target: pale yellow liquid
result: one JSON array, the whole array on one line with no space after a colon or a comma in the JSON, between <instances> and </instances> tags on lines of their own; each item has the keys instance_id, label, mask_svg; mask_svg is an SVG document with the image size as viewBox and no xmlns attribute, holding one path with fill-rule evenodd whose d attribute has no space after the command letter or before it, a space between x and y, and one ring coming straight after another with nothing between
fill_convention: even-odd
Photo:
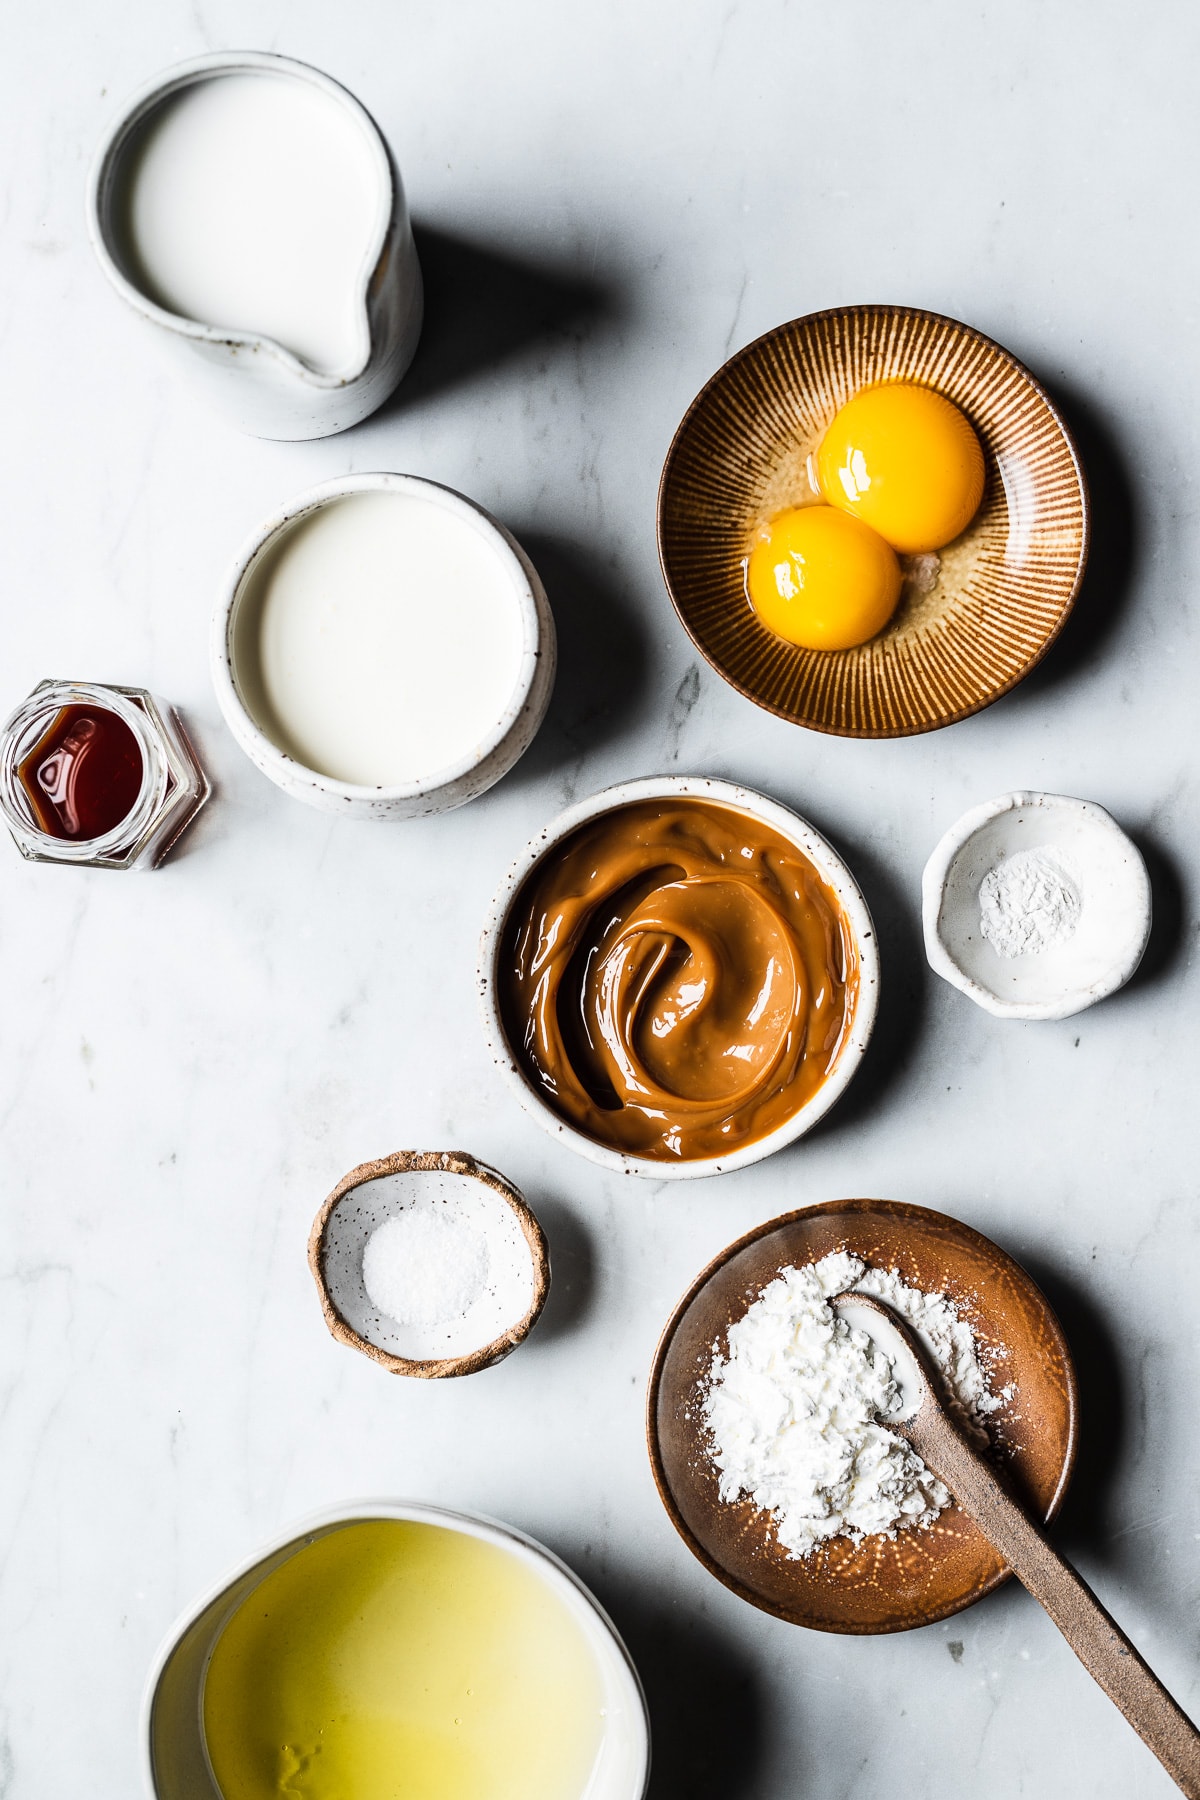
<instances>
[{"instance_id":1,"label":"pale yellow liquid","mask_svg":"<svg viewBox=\"0 0 1200 1800\"><path fill-rule=\"evenodd\" d=\"M447 1528L405 1520L351 1522L302 1547L258 1586L235 1612L214 1647L203 1693L204 1730L212 1768L226 1800L581 1800L595 1761L602 1730L601 1675L581 1629L550 1585L516 1556L490 1543Z\"/></svg>"}]
</instances>

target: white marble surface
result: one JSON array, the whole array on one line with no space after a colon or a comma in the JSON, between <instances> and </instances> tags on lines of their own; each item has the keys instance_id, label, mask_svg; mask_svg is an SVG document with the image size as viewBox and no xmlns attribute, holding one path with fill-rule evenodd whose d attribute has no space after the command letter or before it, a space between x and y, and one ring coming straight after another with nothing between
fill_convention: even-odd
<instances>
[{"instance_id":1,"label":"white marble surface","mask_svg":"<svg viewBox=\"0 0 1200 1800\"><path fill-rule=\"evenodd\" d=\"M144 1668L179 1606L283 1521L346 1496L400 1493L487 1511L533 1531L567 1556L610 1604L643 1667L658 1736L657 1800L1007 1800L1011 1796L1156 1797L1175 1790L1025 1595L1011 1587L946 1626L873 1642L812 1636L759 1615L714 1584L676 1538L656 1499L642 1445L642 1388L660 1324L696 1269L734 1235L787 1206L854 1193L944 1206L1024 1258L1059 1304L1081 1364L1087 1437L1061 1540L1183 1702L1199 1711L1200 1513L1195 916L1200 837L1196 760L1200 240L1189 222L1198 163L1193 86L1200 17L1177 5L1137 16L1107 0L974 6L614 0L588 10L547 1L130 0L118 12L67 1L10 13L0 74L4 707L49 673L148 684L183 707L218 788L176 860L149 878L31 868L0 843L3 1169L0 1253L0 1797L135 1794L136 1715ZM656 476L677 417L726 353L782 319L832 303L879 298L923 304L972 321L1031 363L1077 417L1098 503L1093 571L1068 635L1038 675L992 711L937 736L887 745L820 740L756 712L697 662L663 594L652 538ZM514 849L567 798L623 776L675 768L737 776L801 807L848 855L878 913L887 965L878 1047L854 1091L813 1140L745 1174L671 1188L617 1181L554 1146L517 1109L486 1062L471 984L483 907ZM430 330L409 384L387 413L343 438L297 447L241 439L207 414L121 311L93 264L83 230L83 174L115 99L173 58L230 45L284 50L343 78L378 117L404 170L430 274ZM465 489L509 523L541 563L560 622L565 666L547 728L522 767L466 813L394 828L337 824L286 799L250 767L220 725L206 671L207 618L225 566L256 521L296 490L349 469L409 469ZM327 1338L303 1255L311 1215L339 1175L362 1158L407 1146L470 1148L525 1187L551 1234L557 1279L544 1325L508 1363L458 1385L395 1381ZM941 831L968 803L1020 785L1076 793L1106 804L1151 856L1160 928L1136 985L1079 1020L1026 1026L993 1020L927 973L919 949L919 870Z\"/></svg>"}]
</instances>

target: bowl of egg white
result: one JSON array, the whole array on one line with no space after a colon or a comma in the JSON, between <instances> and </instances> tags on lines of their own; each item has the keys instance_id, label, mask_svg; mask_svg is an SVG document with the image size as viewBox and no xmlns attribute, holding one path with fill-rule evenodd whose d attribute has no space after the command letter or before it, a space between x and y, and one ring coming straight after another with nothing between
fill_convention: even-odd
<instances>
[{"instance_id":1,"label":"bowl of egg white","mask_svg":"<svg viewBox=\"0 0 1200 1800\"><path fill-rule=\"evenodd\" d=\"M147 1792L157 1800L270 1800L279 1795L334 1796L352 1800L434 1795L449 1800L643 1800L649 1772L649 1724L639 1679L613 1624L573 1572L533 1538L489 1520L424 1504L370 1501L338 1506L290 1526L231 1571L188 1609L169 1635L151 1670L142 1717L142 1759Z\"/></svg>"},{"instance_id":2,"label":"bowl of egg white","mask_svg":"<svg viewBox=\"0 0 1200 1800\"><path fill-rule=\"evenodd\" d=\"M327 482L301 495L258 528L236 561L215 613L211 649L212 674L220 709L236 740L254 764L286 793L320 810L362 820L398 820L447 811L479 796L509 770L534 738L549 703L556 663L554 623L542 584L524 552L503 526L469 498L439 484L406 474L368 472Z\"/></svg>"}]
</instances>

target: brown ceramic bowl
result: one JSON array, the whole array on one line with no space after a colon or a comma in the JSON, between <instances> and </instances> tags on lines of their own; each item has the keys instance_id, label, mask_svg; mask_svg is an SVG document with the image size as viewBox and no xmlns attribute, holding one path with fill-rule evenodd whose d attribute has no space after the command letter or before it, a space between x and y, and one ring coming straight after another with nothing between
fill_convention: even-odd
<instances>
[{"instance_id":1,"label":"brown ceramic bowl","mask_svg":"<svg viewBox=\"0 0 1200 1800\"><path fill-rule=\"evenodd\" d=\"M308 1257L328 1330L338 1342L358 1351L391 1373L421 1378L455 1377L475 1373L502 1360L527 1337L545 1305L550 1281L549 1251L541 1225L520 1192L499 1172L466 1153L405 1151L361 1164L344 1176L321 1206L309 1234ZM459 1344L453 1353L431 1354L426 1345L413 1349L414 1327L380 1313L367 1294L362 1273L363 1250L372 1232L434 1186L443 1197L448 1189L470 1195L469 1206L501 1223L498 1247L511 1271L528 1272L530 1299L519 1316L508 1317L484 1306L480 1340Z\"/></svg>"},{"instance_id":2,"label":"brown ceramic bowl","mask_svg":"<svg viewBox=\"0 0 1200 1800\"><path fill-rule=\"evenodd\" d=\"M879 305L833 309L782 325L736 354L712 378L685 414L666 459L658 498L658 541L664 578L681 620L699 650L726 680L757 704L797 724L846 737L895 737L936 729L979 711L1013 688L1043 656L1065 623L1082 579L1089 541L1088 492L1078 454L1063 421L1034 377L1003 348L964 324L913 308ZM897 612L882 633L865 645L843 652L811 652L790 645L761 626L744 593L743 562L756 529L785 508L814 499L806 466L838 409L864 385L901 380L932 386L956 404L972 422L984 448L987 474L983 504L965 534L941 552L936 586L923 594L908 580Z\"/></svg>"},{"instance_id":3,"label":"brown ceramic bowl","mask_svg":"<svg viewBox=\"0 0 1200 1800\"><path fill-rule=\"evenodd\" d=\"M830 1632L877 1635L939 1621L965 1608L1003 1583L1011 1572L971 1520L952 1503L929 1530L901 1531L896 1538L832 1539L805 1559L792 1559L779 1547L770 1518L747 1500L721 1501L700 1406L715 1348L726 1352L728 1330L784 1267L816 1261L833 1250L849 1249L873 1265L897 1269L910 1286L945 1292L995 1359L993 1390L1014 1386L1013 1396L989 1420L989 1429L1017 1491L1034 1517L1049 1522L1062 1504L1075 1457L1078 1403L1074 1368L1061 1328L1043 1295L1021 1267L984 1236L944 1214L909 1205L860 1198L810 1207L767 1223L729 1247L697 1279L663 1332L649 1382L647 1428L650 1457L661 1498L683 1540L710 1572L745 1600L787 1621Z\"/></svg>"}]
</instances>

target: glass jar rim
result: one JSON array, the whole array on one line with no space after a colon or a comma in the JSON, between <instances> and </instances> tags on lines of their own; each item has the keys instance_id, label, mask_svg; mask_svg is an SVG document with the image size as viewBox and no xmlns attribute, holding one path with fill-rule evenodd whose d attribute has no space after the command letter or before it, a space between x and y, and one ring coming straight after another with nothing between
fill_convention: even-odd
<instances>
[{"instance_id":1,"label":"glass jar rim","mask_svg":"<svg viewBox=\"0 0 1200 1800\"><path fill-rule=\"evenodd\" d=\"M0 807L12 831L32 847L52 853L56 861L87 862L119 855L137 841L153 818L166 794L169 772L163 752L146 711L130 696L141 691L94 683L46 680L11 714L0 731ZM29 813L23 817L16 797L21 788L16 772L19 761L31 750L59 711L76 704L91 704L115 714L133 732L143 759L142 785L132 808L116 826L101 836L84 839L63 839L40 830Z\"/></svg>"}]
</instances>

